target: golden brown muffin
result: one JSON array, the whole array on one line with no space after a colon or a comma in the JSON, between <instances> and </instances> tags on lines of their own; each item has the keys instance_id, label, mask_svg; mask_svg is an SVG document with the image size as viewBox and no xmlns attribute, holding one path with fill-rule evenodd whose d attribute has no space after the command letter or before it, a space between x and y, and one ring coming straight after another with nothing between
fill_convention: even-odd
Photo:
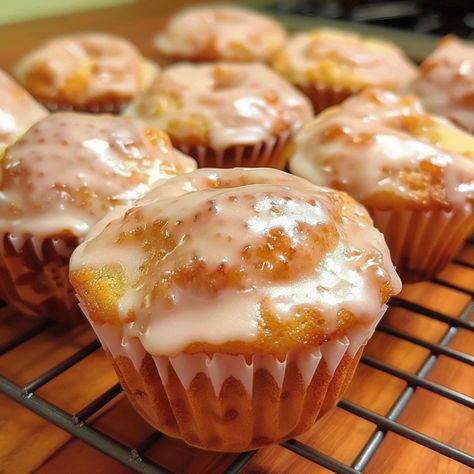
<instances>
[{"instance_id":1,"label":"golden brown muffin","mask_svg":"<svg viewBox=\"0 0 474 474\"><path fill-rule=\"evenodd\" d=\"M103 115L90 115L74 113L55 113L38 122L13 145L7 148L1 164L0 203L0 296L27 314L44 316L63 320L80 315L76 299L68 281L68 267L70 254L95 223L111 210L130 203L160 181L194 169L195 161L172 148L168 136L136 119Z\"/></svg>"},{"instance_id":2,"label":"golden brown muffin","mask_svg":"<svg viewBox=\"0 0 474 474\"><path fill-rule=\"evenodd\" d=\"M290 38L284 48L276 57L273 64L275 70L299 88L311 99L315 111L319 112L328 107L339 103L351 95L369 86L376 86L391 90L400 90L415 78L416 68L396 45L376 39L364 38L348 31L325 29L320 29L308 32L299 33Z\"/></svg>"},{"instance_id":3,"label":"golden brown muffin","mask_svg":"<svg viewBox=\"0 0 474 474\"><path fill-rule=\"evenodd\" d=\"M269 62L275 54L284 44L286 37L286 32L280 24L271 18L256 12L240 8L225 6L205 6L189 8L181 11L170 19L164 30L155 37L154 44L160 55L172 60L207 61L258 61Z\"/></svg>"},{"instance_id":4,"label":"golden brown muffin","mask_svg":"<svg viewBox=\"0 0 474 474\"><path fill-rule=\"evenodd\" d=\"M329 109L308 124L298 135L290 166L292 172L317 184L344 190L367 207L377 227L384 233L394 262L404 282L430 278L440 271L450 261L462 244L474 222L473 206L474 196L474 138L443 118L427 114L417 98L374 89L349 99L340 106Z\"/></svg>"},{"instance_id":5,"label":"golden brown muffin","mask_svg":"<svg viewBox=\"0 0 474 474\"><path fill-rule=\"evenodd\" d=\"M293 437L310 428L318 417L334 406L348 383L365 344L384 311L388 298L400 290L400 281L392 266L384 238L374 227L365 209L344 193L312 185L306 181L275 169L203 169L170 180L141 198L135 205L97 230L72 254L70 278L90 321L115 368L125 390L137 410L157 429L201 448L224 451L244 451Z\"/></svg>"},{"instance_id":6,"label":"golden brown muffin","mask_svg":"<svg viewBox=\"0 0 474 474\"><path fill-rule=\"evenodd\" d=\"M25 88L39 101L52 110L58 109L108 113L118 113L134 98L148 87L157 72L157 66L144 58L132 43L123 38L103 33L84 33L54 39L42 45L22 59L16 66L16 77Z\"/></svg>"},{"instance_id":7,"label":"golden brown muffin","mask_svg":"<svg viewBox=\"0 0 474 474\"><path fill-rule=\"evenodd\" d=\"M131 105L125 114L139 117L151 124L165 130L170 136L175 146L196 159L201 167L268 166L283 169L287 160L286 147L295 133L312 115L312 108L306 98L289 84L262 64L215 63L203 64L181 63L167 67L158 76L147 92Z\"/></svg>"},{"instance_id":8,"label":"golden brown muffin","mask_svg":"<svg viewBox=\"0 0 474 474\"><path fill-rule=\"evenodd\" d=\"M474 132L474 46L463 43L453 36L448 36L441 41L435 51L424 60L420 67L419 74L412 86L411 90L420 97L427 109L433 112L447 117L463 128L472 133Z\"/></svg>"}]
</instances>

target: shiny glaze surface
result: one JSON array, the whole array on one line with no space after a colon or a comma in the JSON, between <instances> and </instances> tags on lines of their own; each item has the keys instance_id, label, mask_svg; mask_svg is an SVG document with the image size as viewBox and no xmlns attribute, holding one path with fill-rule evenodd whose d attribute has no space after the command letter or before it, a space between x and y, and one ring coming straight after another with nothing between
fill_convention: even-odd
<instances>
[{"instance_id":1,"label":"shiny glaze surface","mask_svg":"<svg viewBox=\"0 0 474 474\"><path fill-rule=\"evenodd\" d=\"M437 49L421 64L419 76L412 87L414 93L420 96L427 108L438 114L448 117L470 132L474 132L474 47L463 43L456 38L451 36L442 40Z\"/></svg>"},{"instance_id":2,"label":"shiny glaze surface","mask_svg":"<svg viewBox=\"0 0 474 474\"><path fill-rule=\"evenodd\" d=\"M128 204L148 190L150 186L162 179L168 178L195 168L195 161L173 149L166 134L149 127L137 119L104 115L91 115L75 113L55 113L37 123L13 145L7 148L2 163L2 177L0 189L0 231L16 235L31 234L39 236L70 234L80 237L84 236L93 224L114 207Z\"/></svg>"},{"instance_id":3,"label":"shiny glaze surface","mask_svg":"<svg viewBox=\"0 0 474 474\"><path fill-rule=\"evenodd\" d=\"M353 33L340 30L322 29L309 32L295 34L286 44L284 48L276 57L273 66L277 71L294 83L302 86L314 83L338 87L344 87L357 89L365 86L374 85L381 86L391 89L399 89L415 78L416 68L408 59L401 50L394 45L378 40L361 37Z\"/></svg>"},{"instance_id":4,"label":"shiny glaze surface","mask_svg":"<svg viewBox=\"0 0 474 474\"><path fill-rule=\"evenodd\" d=\"M270 18L255 12L233 7L201 7L185 9L171 18L163 32L157 35L154 42L156 47L160 53L171 57L194 60L240 60L244 61L255 60L267 61L282 47L286 37L286 32L282 26Z\"/></svg>"},{"instance_id":5,"label":"shiny glaze surface","mask_svg":"<svg viewBox=\"0 0 474 474\"><path fill-rule=\"evenodd\" d=\"M168 67L158 76L148 91L144 94L127 110L126 114L137 116L158 127L167 131L175 142L181 144L211 146L218 150L228 146L257 144L284 133L293 132L300 128L312 115L312 109L307 99L289 84L262 64L237 64L229 63L199 64L183 63Z\"/></svg>"},{"instance_id":6,"label":"shiny glaze surface","mask_svg":"<svg viewBox=\"0 0 474 474\"><path fill-rule=\"evenodd\" d=\"M32 98L29 94L4 72L0 69L0 155L6 146L12 143L33 124L48 114L46 110Z\"/></svg>"},{"instance_id":7,"label":"shiny glaze surface","mask_svg":"<svg viewBox=\"0 0 474 474\"><path fill-rule=\"evenodd\" d=\"M172 355L184 350L197 353L208 349L228 352L243 351L246 344L251 344L252 352L285 353L293 348L315 347L351 326L369 327L378 317L387 298L400 290L400 281L394 270L383 236L375 229L365 209L343 193L315 186L304 180L276 170L235 168L231 170L203 169L175 178L153 189L122 216L111 220L96 231L76 250L71 259L71 280L91 319L98 325L106 323L123 326L125 340L138 337L151 355Z\"/></svg>"},{"instance_id":8,"label":"shiny glaze surface","mask_svg":"<svg viewBox=\"0 0 474 474\"><path fill-rule=\"evenodd\" d=\"M290 171L317 184L344 190L361 202L387 208L398 206L409 208L445 209L462 208L470 201L474 201L474 138L440 117L430 115L426 112L418 99L410 96L399 96L391 92L372 89L350 98L340 106L329 109L313 120L295 138L295 150L290 162Z\"/></svg>"},{"instance_id":9,"label":"shiny glaze surface","mask_svg":"<svg viewBox=\"0 0 474 474\"><path fill-rule=\"evenodd\" d=\"M85 33L72 36L58 37L41 46L22 59L16 66L16 75L19 81L38 99L45 102L56 102L76 107L84 106L102 100L120 100L129 101L148 86L158 68L145 60L133 44L123 38L101 33Z\"/></svg>"}]
</instances>

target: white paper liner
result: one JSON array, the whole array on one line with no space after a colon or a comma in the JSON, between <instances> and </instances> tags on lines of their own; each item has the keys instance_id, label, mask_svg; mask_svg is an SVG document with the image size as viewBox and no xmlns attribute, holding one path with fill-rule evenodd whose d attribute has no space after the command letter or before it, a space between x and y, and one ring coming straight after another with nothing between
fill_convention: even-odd
<instances>
[{"instance_id":1,"label":"white paper liner","mask_svg":"<svg viewBox=\"0 0 474 474\"><path fill-rule=\"evenodd\" d=\"M182 144L175 144L182 152L193 157L197 160L199 167L213 167L222 168L245 167L279 167L280 162L284 168L284 163L281 163L281 155L292 134L291 132L286 132L277 137L271 137L266 141L246 146L240 146L236 145L228 148L218 149L214 149L204 146L193 146ZM251 148L250 153L244 153Z\"/></svg>"},{"instance_id":2,"label":"white paper liner","mask_svg":"<svg viewBox=\"0 0 474 474\"><path fill-rule=\"evenodd\" d=\"M414 274L417 279L428 279L440 272L446 266L459 250L468 236L474 224L473 207L467 203L463 208L447 212L442 210L429 211L423 210L380 210L373 207L367 206L375 225L384 235L391 254L392 261L400 272L403 280L407 276L412 280Z\"/></svg>"},{"instance_id":3,"label":"white paper liner","mask_svg":"<svg viewBox=\"0 0 474 474\"><path fill-rule=\"evenodd\" d=\"M371 336L377 324L388 307L384 306L379 315L368 328L364 327L353 328L348 331L347 336L326 342L317 348L310 351L302 352L291 351L284 360L280 361L271 355L254 355L249 365L242 355L215 354L211 357L205 354L183 354L173 357L157 356L153 358L163 386L168 383L168 369L171 365L184 388L188 389L196 376L200 373L204 374L210 379L217 397L225 381L232 377L240 381L248 393L252 395L254 376L258 370L264 369L270 373L278 387L282 387L287 366L292 363L296 363L302 377L305 390L309 385L320 363L323 359L329 373L332 377L346 352L352 358ZM110 353L113 358L126 357L131 360L135 368L139 372L146 353L138 338L123 341L123 331L121 327L108 324L98 325L89 319L93 328L102 344Z\"/></svg>"},{"instance_id":4,"label":"white paper liner","mask_svg":"<svg viewBox=\"0 0 474 474\"><path fill-rule=\"evenodd\" d=\"M56 257L61 257L64 261L68 260L73 250L71 243L60 239L45 239L29 236L20 236L2 235L0 246L0 266L2 270L2 280L0 284L0 296L24 313L33 316L53 317L55 319L67 320L70 315L74 321L80 320L80 311L77 306L77 300L72 287L69 282L69 267L66 262L59 263ZM44 249L47 240L47 246L52 246L54 250L51 256L56 258L45 258ZM17 254L7 255L5 238ZM58 314L50 314L51 306L57 306ZM52 302L57 301L57 305Z\"/></svg>"}]
</instances>

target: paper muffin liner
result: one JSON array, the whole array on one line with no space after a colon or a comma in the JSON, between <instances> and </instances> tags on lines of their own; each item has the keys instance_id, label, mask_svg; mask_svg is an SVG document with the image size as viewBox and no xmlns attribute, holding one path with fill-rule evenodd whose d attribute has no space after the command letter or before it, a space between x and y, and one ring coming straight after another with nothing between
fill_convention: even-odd
<instances>
[{"instance_id":1,"label":"paper muffin liner","mask_svg":"<svg viewBox=\"0 0 474 474\"><path fill-rule=\"evenodd\" d=\"M56 238L40 238L28 236L14 236L10 234L3 234L0 249L0 297L23 313L32 316L41 316L61 321L82 322L84 318L80 309L72 287L69 282L69 260L72 253L78 244L78 240L73 237L60 239Z\"/></svg>"},{"instance_id":2,"label":"paper muffin liner","mask_svg":"<svg viewBox=\"0 0 474 474\"><path fill-rule=\"evenodd\" d=\"M299 89L311 100L315 114L319 113L328 107L342 103L344 100L360 91L360 89L354 88L347 88L336 86L331 87L331 86L316 84L308 84L303 86L299 86Z\"/></svg>"},{"instance_id":3,"label":"paper muffin liner","mask_svg":"<svg viewBox=\"0 0 474 474\"><path fill-rule=\"evenodd\" d=\"M380 210L374 207L367 207L374 221L375 226L383 233L390 251L392 260L403 282L408 283L430 279L443 270L458 252L469 235L474 225L474 216L472 204L466 204L463 208L450 211L436 210Z\"/></svg>"},{"instance_id":4,"label":"paper muffin liner","mask_svg":"<svg viewBox=\"0 0 474 474\"><path fill-rule=\"evenodd\" d=\"M340 338L326 342L311 350L290 352L282 362L272 355L255 355L249 360L241 355L217 354L182 354L175 357L155 357L146 352L139 339L122 340L123 328L110 325L97 325L90 321L116 371L125 392L133 405L146 421L159 430L170 436L183 439L187 443L207 450L240 452L283 441L309 429L319 417L335 406L350 382L365 345L386 309L384 305L379 317L370 326L353 328Z\"/></svg>"},{"instance_id":5,"label":"paper muffin liner","mask_svg":"<svg viewBox=\"0 0 474 474\"><path fill-rule=\"evenodd\" d=\"M82 106L71 104L66 102L49 100L50 101L43 101L39 100L39 102L51 112L60 112L58 111L71 112L73 111L78 112L100 114L111 114L118 115L131 103L132 99L127 100L113 100L92 102L88 104L80 105Z\"/></svg>"},{"instance_id":6,"label":"paper muffin liner","mask_svg":"<svg viewBox=\"0 0 474 474\"><path fill-rule=\"evenodd\" d=\"M193 146L177 143L173 144L184 153L196 159L199 167L212 167L223 168L246 167L269 167L284 170L289 158L288 146L291 140L292 134L288 132L278 137L271 137L266 141L251 145L231 146L224 149L215 149L209 146Z\"/></svg>"}]
</instances>

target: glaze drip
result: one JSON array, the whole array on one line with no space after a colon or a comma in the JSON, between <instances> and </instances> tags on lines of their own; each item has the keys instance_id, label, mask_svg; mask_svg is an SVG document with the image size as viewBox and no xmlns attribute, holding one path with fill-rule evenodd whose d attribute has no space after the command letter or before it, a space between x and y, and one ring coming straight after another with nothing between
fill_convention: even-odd
<instances>
[{"instance_id":1,"label":"glaze drip","mask_svg":"<svg viewBox=\"0 0 474 474\"><path fill-rule=\"evenodd\" d=\"M310 32L299 33L292 36L283 49L276 57L273 66L277 71L294 83L302 86L313 82L335 87L359 88L372 85L382 86L386 88L397 90L412 81L416 74L416 68L410 62L399 48L389 43L368 38L363 38L350 32L327 29L323 29Z\"/></svg>"},{"instance_id":2,"label":"glaze drip","mask_svg":"<svg viewBox=\"0 0 474 474\"><path fill-rule=\"evenodd\" d=\"M91 318L98 324L106 322L125 326L126 339L138 337L148 352L154 355L173 355L184 350L199 351L201 344L216 345L237 342L254 344L256 348L273 344L273 352L286 344L316 345L345 325L368 325L377 318L386 299L400 290L400 282L395 272L383 237L374 227L365 209L343 193L315 186L296 177L272 169L236 169L231 170L203 169L171 180L152 190L121 216L111 219L76 250L71 260L71 279ZM98 281L101 289L94 291Z\"/></svg>"},{"instance_id":3,"label":"glaze drip","mask_svg":"<svg viewBox=\"0 0 474 474\"><path fill-rule=\"evenodd\" d=\"M307 99L286 82L263 65L222 63L197 65L184 63L171 66L162 71L148 91L144 94L127 110L126 114L139 117L154 125L167 131L176 142L191 145L211 146L216 149L223 149L229 146L258 144L283 133L297 131L312 115L312 109Z\"/></svg>"},{"instance_id":4,"label":"glaze drip","mask_svg":"<svg viewBox=\"0 0 474 474\"><path fill-rule=\"evenodd\" d=\"M239 8L227 7L199 7L186 9L180 12L172 18L163 32L157 35L154 42L157 49L164 55L186 59L207 60L238 60L242 61L257 60L267 61L284 44L286 33L282 26L266 16Z\"/></svg>"},{"instance_id":5,"label":"glaze drip","mask_svg":"<svg viewBox=\"0 0 474 474\"><path fill-rule=\"evenodd\" d=\"M463 43L454 37L450 36L442 40L437 49L425 59L420 68L419 76L412 86L412 91L420 97L427 108L435 113L448 117L470 132L474 132L474 47Z\"/></svg>"},{"instance_id":6,"label":"glaze drip","mask_svg":"<svg viewBox=\"0 0 474 474\"><path fill-rule=\"evenodd\" d=\"M37 236L68 233L81 237L87 233L92 225L113 208L125 205L144 194L154 184L160 181L195 168L195 161L173 149L166 134L158 131L133 118L73 113L57 113L47 117L36 124L13 145L7 148L2 163L2 180L0 190L0 231L19 235L31 233Z\"/></svg>"},{"instance_id":7,"label":"glaze drip","mask_svg":"<svg viewBox=\"0 0 474 474\"><path fill-rule=\"evenodd\" d=\"M48 42L22 59L16 67L16 77L37 99L46 102L66 103L76 107L86 106L91 103L103 100L118 100L129 101L149 85L157 70L156 66L144 59L132 43L122 38L102 33L88 33L72 36L67 36L54 39Z\"/></svg>"},{"instance_id":8,"label":"glaze drip","mask_svg":"<svg viewBox=\"0 0 474 474\"><path fill-rule=\"evenodd\" d=\"M411 96L398 96L393 93L372 89L347 100L340 106L328 110L309 123L296 137L294 154L290 161L290 168L292 172L317 184L344 190L361 202L389 208L394 205L406 208L424 207L446 209L461 208L474 199L474 139L444 119L427 114L420 101Z\"/></svg>"}]
</instances>

